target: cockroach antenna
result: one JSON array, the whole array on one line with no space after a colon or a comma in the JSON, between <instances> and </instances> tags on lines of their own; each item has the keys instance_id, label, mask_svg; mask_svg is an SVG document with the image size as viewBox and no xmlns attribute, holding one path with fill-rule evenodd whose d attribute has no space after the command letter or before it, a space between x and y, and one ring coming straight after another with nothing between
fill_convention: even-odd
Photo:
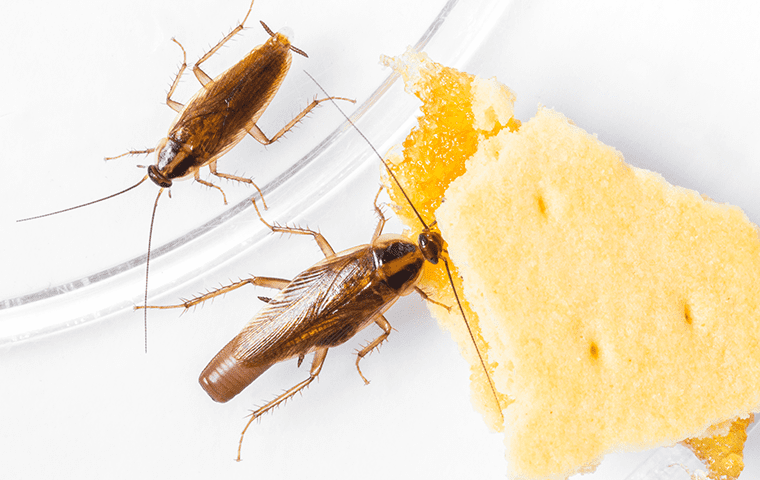
<instances>
[{"instance_id":1,"label":"cockroach antenna","mask_svg":"<svg viewBox=\"0 0 760 480\"><path fill-rule=\"evenodd\" d=\"M489 386L492 393L498 409L503 418L501 403L498 394L477 343L454 284L449 264L445 256L439 256L443 261L450 284L459 310L477 354L481 365L488 381ZM432 234L428 225L424 220L403 188L393 171L383 157L379 153L374 146L358 127L354 123L335 101L331 100L334 105L352 127L365 141L382 163L388 173L399 188L404 197L423 226L423 232L420 236L421 249L423 245L423 236ZM312 75L305 71L304 72L317 86L322 91L325 96L329 97L326 91ZM443 241L441 237L441 249ZM438 237L440 238L439 234L435 233ZM436 263L434 260L430 263Z\"/></svg>"},{"instance_id":2,"label":"cockroach antenna","mask_svg":"<svg viewBox=\"0 0 760 480\"><path fill-rule=\"evenodd\" d=\"M148 238L144 307L147 302L152 236L158 201L164 189L169 189L176 180L191 178L201 184L219 191L227 205L226 195L220 186L202 179L199 172L202 167L208 167L211 174L217 177L251 185L256 189L266 209L262 192L252 179L217 171L217 161L248 134L264 145L273 144L321 103L329 99L315 99L282 128L270 138L255 123L271 103L289 70L292 62L291 52L307 57L306 52L292 45L286 34L273 32L264 22L260 23L269 36L266 42L253 49L241 60L214 79L202 70L201 65L218 51L227 42L242 30L253 8L252 0L243 21L206 53L193 65L192 70L202 87L185 105L171 98L187 66L187 53L179 41L172 39L182 51L183 62L166 96L166 105L178 113L167 134L155 147L131 151L105 160L110 160L130 155L156 154L156 163L147 167L147 175L136 184L124 190L94 201L46 214L17 220L21 222L41 218L73 210L107 200L132 190L150 178L160 189L153 206ZM145 349L147 353L147 309L144 314L145 332ZM338 99L354 102L350 99Z\"/></svg>"}]
</instances>

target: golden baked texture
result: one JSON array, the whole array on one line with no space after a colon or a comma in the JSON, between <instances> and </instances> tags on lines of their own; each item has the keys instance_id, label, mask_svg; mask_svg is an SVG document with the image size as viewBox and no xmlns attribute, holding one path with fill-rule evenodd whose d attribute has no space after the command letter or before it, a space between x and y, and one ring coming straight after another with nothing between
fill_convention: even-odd
<instances>
[{"instance_id":1,"label":"golden baked texture","mask_svg":"<svg viewBox=\"0 0 760 480\"><path fill-rule=\"evenodd\" d=\"M513 478L561 478L594 468L606 452L647 449L699 436L711 426L760 410L760 242L757 229L738 208L711 202L693 191L669 185L660 175L626 165L620 153L598 141L559 113L543 108L524 125L511 121L513 97L506 88L430 62L426 56L408 52L399 60L384 59L405 77L408 87L424 101L423 118L404 144L403 158L394 160L407 193L424 207L426 223L436 218L458 272L464 279L462 290L472 308L467 314L499 392L509 398L502 402L509 475ZM501 418L488 391L483 388L481 368L458 313L432 308L459 343L472 367L474 398L489 425L499 430ZM429 273L424 288L450 305L448 281L439 273ZM401 212L411 229L420 230L419 221ZM404 211L405 203L392 191L392 198ZM466 174L459 177L466 159Z\"/></svg>"},{"instance_id":2,"label":"golden baked texture","mask_svg":"<svg viewBox=\"0 0 760 480\"><path fill-rule=\"evenodd\" d=\"M393 155L388 159L398 180L427 224L433 224L436 210L440 205L445 191L451 181L464 173L464 160L476 152L480 139L492 136L504 128L517 129L520 123L513 118L514 93L494 79L484 80L431 62L425 54L416 54L410 51L401 60L383 56L383 61L402 75L408 91L422 100L422 116L403 144L403 157ZM455 307L450 311L429 303L441 325L450 331L459 344L461 353L470 363L474 407L480 412L491 429L499 431L503 428L503 417L496 404L460 313ZM419 287L431 294L437 301L453 307L456 303L445 269L441 263L436 266L426 265ZM402 221L413 230L410 234L414 241L422 226L395 182L385 178L385 186ZM462 303L480 350L488 361L486 346L478 332L478 318L463 298ZM452 265L453 280L458 291L462 292L462 284L456 266ZM503 407L511 401L507 396L501 396L500 402Z\"/></svg>"},{"instance_id":3,"label":"golden baked texture","mask_svg":"<svg viewBox=\"0 0 760 480\"><path fill-rule=\"evenodd\" d=\"M754 421L754 415L751 414L747 417L713 427L709 430L718 429L729 430L724 433L717 433L709 432L710 436L688 439L682 442L686 446L693 451L703 464L708 467L708 478L712 480L736 480L742 472L744 466L743 457L744 444L747 438L746 428Z\"/></svg>"}]
</instances>

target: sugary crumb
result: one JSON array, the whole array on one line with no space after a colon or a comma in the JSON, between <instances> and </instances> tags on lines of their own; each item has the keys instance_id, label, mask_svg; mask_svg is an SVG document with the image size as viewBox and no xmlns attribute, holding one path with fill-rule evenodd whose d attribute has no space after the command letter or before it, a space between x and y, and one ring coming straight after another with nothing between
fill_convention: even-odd
<instances>
[{"instance_id":1,"label":"sugary crumb","mask_svg":"<svg viewBox=\"0 0 760 480\"><path fill-rule=\"evenodd\" d=\"M746 430L755 417L751 414L746 418L740 419L723 423L717 431L710 431L711 436L688 439L682 442L686 446L691 449L700 460L708 468L709 472L706 477L712 480L737 480L744 467L743 451L747 436Z\"/></svg>"},{"instance_id":2,"label":"sugary crumb","mask_svg":"<svg viewBox=\"0 0 760 480\"><path fill-rule=\"evenodd\" d=\"M467 316L503 401L509 473L513 478L560 478L591 469L606 452L652 448L697 436L712 424L727 421L760 409L760 278L760 243L757 230L739 209L704 200L698 193L669 185L657 174L627 166L619 153L577 127L560 114L544 109L523 126L512 118L514 95L505 87L435 64L422 54L408 52L401 59L385 60L404 75L408 89L423 101L423 117L404 143L403 158L395 158L395 173L429 224L437 220L457 268L454 280L468 299ZM431 307L444 326L451 331L472 366L474 401L492 429L501 429L501 417L484 383L485 378L460 315ZM453 304L448 281L439 269L426 272L423 288L444 303ZM400 215L413 231L421 229L393 184L389 183L390 196L399 205Z\"/></svg>"}]
</instances>

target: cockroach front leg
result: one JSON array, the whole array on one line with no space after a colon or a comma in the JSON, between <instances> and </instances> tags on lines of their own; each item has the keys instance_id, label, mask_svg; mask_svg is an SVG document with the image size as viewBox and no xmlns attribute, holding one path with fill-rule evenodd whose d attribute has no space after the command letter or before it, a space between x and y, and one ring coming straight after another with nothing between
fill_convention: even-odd
<instances>
[{"instance_id":1,"label":"cockroach front leg","mask_svg":"<svg viewBox=\"0 0 760 480\"><path fill-rule=\"evenodd\" d=\"M164 309L181 308L188 309L213 298L230 292L248 284L267 288L271 288L281 290L287 286L290 282L289 280L271 277L251 277L219 288L179 304L162 306L134 306L135 310L144 308L153 309Z\"/></svg>"},{"instance_id":2,"label":"cockroach front leg","mask_svg":"<svg viewBox=\"0 0 760 480\"><path fill-rule=\"evenodd\" d=\"M177 112L181 111L184 105L176 101L171 98L175 90L186 67L186 53L184 48L176 39L172 38L173 41L182 49L183 55L183 62L166 96L166 104L173 110ZM149 154L155 151L157 148L148 148L150 149L138 150L132 150L117 156L104 158L107 161L117 159L129 155L134 155Z\"/></svg>"},{"instance_id":3,"label":"cockroach front leg","mask_svg":"<svg viewBox=\"0 0 760 480\"><path fill-rule=\"evenodd\" d=\"M374 208L379 218L378 223L375 230L372 238L372 242L378 238L382 233L385 224L387 220L378 204L378 198L385 187L381 186L376 195L374 199Z\"/></svg>"},{"instance_id":4,"label":"cockroach front leg","mask_svg":"<svg viewBox=\"0 0 760 480\"><path fill-rule=\"evenodd\" d=\"M240 436L238 451L237 461L241 461L241 451L243 439L246 432L253 421L259 418L267 412L280 405L308 386L319 374L327 354L328 348L323 347L316 350L313 359L309 377L305 380L299 383L263 406L252 412L248 421Z\"/></svg>"},{"instance_id":5,"label":"cockroach front leg","mask_svg":"<svg viewBox=\"0 0 760 480\"><path fill-rule=\"evenodd\" d=\"M153 148L148 148L150 149L138 150L134 150L126 152L117 156L111 157L105 157L104 160L107 161L114 160L125 156L132 155L136 155L149 154L155 151L157 149Z\"/></svg>"},{"instance_id":6,"label":"cockroach front leg","mask_svg":"<svg viewBox=\"0 0 760 480\"><path fill-rule=\"evenodd\" d=\"M429 302L446 309L449 313L451 310L451 306L449 306L440 302L434 300L426 294L423 290L418 287L415 287L415 291L421 296L423 300Z\"/></svg>"},{"instance_id":7,"label":"cockroach front leg","mask_svg":"<svg viewBox=\"0 0 760 480\"><path fill-rule=\"evenodd\" d=\"M383 315L375 319L375 323L385 331L373 341L357 352L356 367L361 377L364 381L366 386L370 383L362 373L359 364L360 360L370 353L374 349L387 339L391 332L392 328Z\"/></svg>"}]
</instances>

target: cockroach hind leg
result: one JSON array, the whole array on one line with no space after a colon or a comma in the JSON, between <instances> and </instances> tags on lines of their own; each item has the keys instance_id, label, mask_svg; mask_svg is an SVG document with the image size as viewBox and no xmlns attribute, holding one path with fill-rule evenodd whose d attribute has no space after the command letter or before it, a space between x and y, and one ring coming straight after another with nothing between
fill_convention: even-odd
<instances>
[{"instance_id":1,"label":"cockroach hind leg","mask_svg":"<svg viewBox=\"0 0 760 480\"><path fill-rule=\"evenodd\" d=\"M374 340L357 352L356 367L359 374L367 386L370 382L363 374L359 366L360 360L370 353L376 348L380 346L381 343L385 341L392 331L392 328L390 324L384 316L381 316L374 320L378 326L383 329L383 333Z\"/></svg>"},{"instance_id":2,"label":"cockroach hind leg","mask_svg":"<svg viewBox=\"0 0 760 480\"><path fill-rule=\"evenodd\" d=\"M264 145L270 145L276 141L295 126L300 121L309 113L321 103L330 100L344 100L352 103L356 103L355 99L350 99L342 97L328 97L320 99L315 99L293 119L289 122L278 132L270 139L265 135L255 123L251 124L247 131L251 136Z\"/></svg>"},{"instance_id":3,"label":"cockroach hind leg","mask_svg":"<svg viewBox=\"0 0 760 480\"><path fill-rule=\"evenodd\" d=\"M200 65L212 56L229 40L238 33L244 29L244 25L252 10L254 1L252 1L244 18L238 26L236 27L196 62L193 67L193 71L197 79L204 87L209 83L213 81L200 67Z\"/></svg>"},{"instance_id":4,"label":"cockroach hind leg","mask_svg":"<svg viewBox=\"0 0 760 480\"><path fill-rule=\"evenodd\" d=\"M310 371L310 376L305 380L299 383L263 406L257 409L250 414L249 419L241 434L238 447L237 461L241 461L241 457L242 443L247 430L253 422L269 411L282 404L307 387L319 375L327 353L328 347L321 347L316 350L312 361L312 365Z\"/></svg>"},{"instance_id":5,"label":"cockroach hind leg","mask_svg":"<svg viewBox=\"0 0 760 480\"><path fill-rule=\"evenodd\" d=\"M252 277L228 284L178 304L162 306L156 306L152 305L144 306L134 306L135 310L146 308L151 309L166 309L181 308L188 309L218 296L223 295L246 285L250 285L281 290L290 283L290 280L272 277L258 277L252 276Z\"/></svg>"}]
</instances>

